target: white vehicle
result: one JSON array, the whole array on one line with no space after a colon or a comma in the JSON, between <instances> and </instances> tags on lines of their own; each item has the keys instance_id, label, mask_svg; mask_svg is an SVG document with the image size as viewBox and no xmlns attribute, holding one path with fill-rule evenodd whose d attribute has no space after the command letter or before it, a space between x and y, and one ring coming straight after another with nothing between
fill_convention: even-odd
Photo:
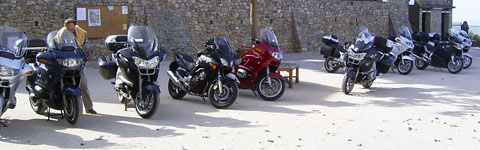
<instances>
[{"instance_id":1,"label":"white vehicle","mask_svg":"<svg viewBox=\"0 0 480 150\"><path fill-rule=\"evenodd\" d=\"M460 30L459 32L458 30L458 35L464 38L463 41L464 46L463 51L464 69L466 69L470 67L472 63L473 59L473 57L469 54L467 53L472 45L472 42L470 36L464 30Z\"/></svg>"},{"instance_id":2,"label":"white vehicle","mask_svg":"<svg viewBox=\"0 0 480 150\"><path fill-rule=\"evenodd\" d=\"M6 110L15 108L16 104L16 99L15 95L17 88L19 84L24 78L26 73L31 74L33 70L32 67L25 63L23 56L27 48L27 41L24 33L18 29L10 27L5 26L1 26L0 29L0 118Z\"/></svg>"},{"instance_id":3,"label":"white vehicle","mask_svg":"<svg viewBox=\"0 0 480 150\"><path fill-rule=\"evenodd\" d=\"M391 53L394 58L395 62L394 63L394 67L397 68L398 72L403 75L407 75L408 74L412 71L414 64L415 59L411 56L413 48L414 48L414 44L412 40L411 33L408 27L404 26L400 26L400 36L396 37L395 40L395 44L393 48Z\"/></svg>"}]
</instances>

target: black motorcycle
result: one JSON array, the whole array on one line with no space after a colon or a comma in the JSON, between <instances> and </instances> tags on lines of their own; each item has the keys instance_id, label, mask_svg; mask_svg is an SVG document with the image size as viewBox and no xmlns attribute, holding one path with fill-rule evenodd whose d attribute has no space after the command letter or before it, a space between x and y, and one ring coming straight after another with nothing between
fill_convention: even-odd
<instances>
[{"instance_id":1,"label":"black motorcycle","mask_svg":"<svg viewBox=\"0 0 480 150\"><path fill-rule=\"evenodd\" d=\"M460 73L464 66L463 55L463 49L464 47L462 38L459 38L457 33L450 30L449 31L451 42L444 42L437 40L431 40L429 34L422 32L417 32L412 35L415 45L414 49L415 65L417 69L422 70L426 69L430 65L441 68L447 68L450 73L455 74Z\"/></svg>"},{"instance_id":2,"label":"black motorcycle","mask_svg":"<svg viewBox=\"0 0 480 150\"><path fill-rule=\"evenodd\" d=\"M346 72L342 84L342 90L344 94L348 94L352 91L355 84L359 83L365 88L370 88L377 76L381 73L387 73L394 61L393 57L389 54L391 51L393 46L393 42L387 39L380 37L376 37L371 33L369 32L367 28L363 28L359 34L354 44L350 46L347 50Z\"/></svg>"},{"instance_id":3,"label":"black motorcycle","mask_svg":"<svg viewBox=\"0 0 480 150\"><path fill-rule=\"evenodd\" d=\"M49 33L47 38L48 48L42 51L33 50L31 51L27 50L26 57L36 57L36 62L31 64L35 71L27 77L27 81L26 88L29 93L30 103L33 110L38 114L43 114L48 107L48 116L50 120L50 108L60 110L64 118L71 124L75 124L83 113L82 94L79 87L81 79L82 72L86 62L90 59L89 53L81 50L73 34L67 30L54 31ZM31 60L35 58L26 58L26 60ZM37 42L41 44L43 42Z\"/></svg>"},{"instance_id":4,"label":"black motorcycle","mask_svg":"<svg viewBox=\"0 0 480 150\"><path fill-rule=\"evenodd\" d=\"M158 77L160 62L165 59L165 51L158 49L158 44L156 36L150 28L146 26L131 26L128 30L128 35L113 35L106 38L105 44L113 53L98 60L100 73L103 78L107 80L115 78L114 89L116 90L119 101L125 104L125 110L127 109L127 105L130 101L134 102L137 114L144 118L150 118L155 112L159 102L160 89L156 82Z\"/></svg>"},{"instance_id":5,"label":"black motorcycle","mask_svg":"<svg viewBox=\"0 0 480 150\"><path fill-rule=\"evenodd\" d=\"M339 41L337 36L333 35L329 35L322 37L322 42L326 45L321 48L321 54L324 55L325 60L324 65L326 71L330 73L334 73L339 69L345 67L346 49L345 51L346 47L347 46L351 43L347 42L343 46L339 45Z\"/></svg>"},{"instance_id":6,"label":"black motorcycle","mask_svg":"<svg viewBox=\"0 0 480 150\"><path fill-rule=\"evenodd\" d=\"M198 59L196 62L191 56L174 52L174 61L170 64L168 72L169 78L168 88L170 96L175 99L182 99L187 93L193 95L204 97L208 97L210 102L214 107L222 109L228 107L234 103L238 94L238 79L231 73L233 65L233 54L225 37L216 37L205 43L206 49L197 53Z\"/></svg>"}]
</instances>

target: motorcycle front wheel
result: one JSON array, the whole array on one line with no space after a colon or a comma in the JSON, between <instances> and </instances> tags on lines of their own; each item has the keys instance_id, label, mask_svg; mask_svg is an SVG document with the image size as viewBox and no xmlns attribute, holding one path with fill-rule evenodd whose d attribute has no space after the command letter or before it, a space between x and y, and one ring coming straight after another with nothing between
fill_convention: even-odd
<instances>
[{"instance_id":1,"label":"motorcycle front wheel","mask_svg":"<svg viewBox=\"0 0 480 150\"><path fill-rule=\"evenodd\" d=\"M468 68L472 65L473 59L473 58L469 56L465 56L463 57L464 61L464 68L462 69L467 69Z\"/></svg>"},{"instance_id":2,"label":"motorcycle front wheel","mask_svg":"<svg viewBox=\"0 0 480 150\"><path fill-rule=\"evenodd\" d=\"M141 95L137 94L135 102L135 106L137 114L143 118L150 118L156 111L156 110L159 100L158 94L149 91L147 92L146 92L144 96L139 96Z\"/></svg>"},{"instance_id":3,"label":"motorcycle front wheel","mask_svg":"<svg viewBox=\"0 0 480 150\"><path fill-rule=\"evenodd\" d=\"M63 115L67 122L73 125L76 124L79 119L83 113L83 106L82 99L80 96L66 95L65 95L63 111Z\"/></svg>"},{"instance_id":4,"label":"motorcycle front wheel","mask_svg":"<svg viewBox=\"0 0 480 150\"><path fill-rule=\"evenodd\" d=\"M354 78L350 76L346 76L346 74L343 79L342 86L342 92L347 95L350 94L353 89L355 84L354 79Z\"/></svg>"},{"instance_id":5,"label":"motorcycle front wheel","mask_svg":"<svg viewBox=\"0 0 480 150\"><path fill-rule=\"evenodd\" d=\"M234 103L238 95L238 86L236 82L228 80L229 81L224 81L224 83L222 83L222 91L220 91L220 89L217 83L219 82L214 82L210 87L208 91L208 95L210 103L216 108L220 109L224 109L227 108Z\"/></svg>"},{"instance_id":6,"label":"motorcycle front wheel","mask_svg":"<svg viewBox=\"0 0 480 150\"><path fill-rule=\"evenodd\" d=\"M398 72L402 75L407 75L412 71L413 67L413 61L406 59L402 59L398 64L397 68Z\"/></svg>"},{"instance_id":7,"label":"motorcycle front wheel","mask_svg":"<svg viewBox=\"0 0 480 150\"><path fill-rule=\"evenodd\" d=\"M274 101L281 97L283 94L285 90L285 84L280 78L274 77L270 77L271 83L270 85L268 84L267 77L266 75L262 75L260 78L260 80L256 85L257 92L260 96L263 99L267 101Z\"/></svg>"},{"instance_id":8,"label":"motorcycle front wheel","mask_svg":"<svg viewBox=\"0 0 480 150\"><path fill-rule=\"evenodd\" d=\"M464 66L462 58L456 57L454 59L449 61L447 67L448 71L453 74L457 74L458 73L462 70Z\"/></svg>"},{"instance_id":9,"label":"motorcycle front wheel","mask_svg":"<svg viewBox=\"0 0 480 150\"><path fill-rule=\"evenodd\" d=\"M33 111L37 114L44 114L44 113L47 108L48 107L44 105L41 100L37 98L29 97L30 105Z\"/></svg>"}]
</instances>

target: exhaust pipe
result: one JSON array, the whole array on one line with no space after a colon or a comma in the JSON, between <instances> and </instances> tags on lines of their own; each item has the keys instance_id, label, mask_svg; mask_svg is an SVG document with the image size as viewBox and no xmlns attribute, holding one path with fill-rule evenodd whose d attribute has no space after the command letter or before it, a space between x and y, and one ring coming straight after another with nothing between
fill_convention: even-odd
<instances>
[{"instance_id":1,"label":"exhaust pipe","mask_svg":"<svg viewBox=\"0 0 480 150\"><path fill-rule=\"evenodd\" d=\"M412 55L417 59L420 59L425 62L428 62L426 59L415 54Z\"/></svg>"},{"instance_id":2,"label":"exhaust pipe","mask_svg":"<svg viewBox=\"0 0 480 150\"><path fill-rule=\"evenodd\" d=\"M182 84L174 74L173 72L169 70L168 72L167 70L167 73L169 77L173 82L176 86L185 91L189 91L187 90L186 90Z\"/></svg>"}]
</instances>

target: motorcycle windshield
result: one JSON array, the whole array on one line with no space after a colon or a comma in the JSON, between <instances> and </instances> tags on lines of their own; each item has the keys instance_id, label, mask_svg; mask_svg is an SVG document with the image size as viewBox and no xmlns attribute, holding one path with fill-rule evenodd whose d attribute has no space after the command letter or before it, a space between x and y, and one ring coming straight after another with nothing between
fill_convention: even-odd
<instances>
[{"instance_id":1,"label":"motorcycle windshield","mask_svg":"<svg viewBox=\"0 0 480 150\"><path fill-rule=\"evenodd\" d=\"M374 35L368 31L368 28L362 26L361 31L358 35L355 42L354 47L355 48L354 51L359 52L364 51L372 47L373 43Z\"/></svg>"},{"instance_id":2,"label":"motorcycle windshield","mask_svg":"<svg viewBox=\"0 0 480 150\"><path fill-rule=\"evenodd\" d=\"M15 28L5 26L1 26L3 27L0 27L0 51L5 51L11 53L15 55L15 57L22 57L26 49L27 44L26 41L26 37L24 33L20 30Z\"/></svg>"},{"instance_id":3,"label":"motorcycle windshield","mask_svg":"<svg viewBox=\"0 0 480 150\"><path fill-rule=\"evenodd\" d=\"M221 57L228 60L229 61L233 60L233 54L229 46L229 44L226 38L222 36L218 36L214 38L214 42L216 47L216 50Z\"/></svg>"},{"instance_id":4,"label":"motorcycle windshield","mask_svg":"<svg viewBox=\"0 0 480 150\"><path fill-rule=\"evenodd\" d=\"M408 39L412 40L411 32L409 28L405 26L401 26L399 29L400 36L402 36Z\"/></svg>"},{"instance_id":5,"label":"motorcycle windshield","mask_svg":"<svg viewBox=\"0 0 480 150\"><path fill-rule=\"evenodd\" d=\"M464 30L460 30L458 33L459 35L465 38L471 39L470 38L469 34L465 31Z\"/></svg>"},{"instance_id":6,"label":"motorcycle windshield","mask_svg":"<svg viewBox=\"0 0 480 150\"><path fill-rule=\"evenodd\" d=\"M148 57L149 56L156 50L157 46L157 39L153 31L147 26L133 26L129 27L127 36L129 45L131 45L134 52L144 57Z\"/></svg>"},{"instance_id":7,"label":"motorcycle windshield","mask_svg":"<svg viewBox=\"0 0 480 150\"><path fill-rule=\"evenodd\" d=\"M79 48L78 43L73 33L67 30L55 30L57 31L53 31L48 34L47 39L48 47L54 49L62 51L69 51L74 50Z\"/></svg>"},{"instance_id":8,"label":"motorcycle windshield","mask_svg":"<svg viewBox=\"0 0 480 150\"><path fill-rule=\"evenodd\" d=\"M262 42L266 43L278 48L279 46L278 40L275 34L272 30L268 28L265 28L261 30L260 35L261 33L261 38Z\"/></svg>"}]
</instances>

